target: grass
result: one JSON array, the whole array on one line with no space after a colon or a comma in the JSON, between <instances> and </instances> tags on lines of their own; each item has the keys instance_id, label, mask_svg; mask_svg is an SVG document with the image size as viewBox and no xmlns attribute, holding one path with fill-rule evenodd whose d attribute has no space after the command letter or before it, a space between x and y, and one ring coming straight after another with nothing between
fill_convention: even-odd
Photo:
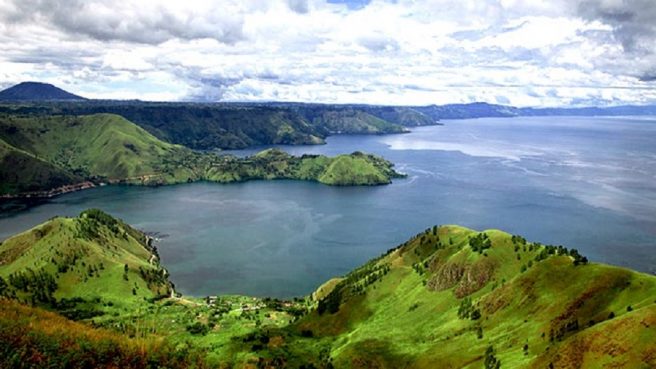
<instances>
[{"instance_id":1,"label":"grass","mask_svg":"<svg viewBox=\"0 0 656 369\"><path fill-rule=\"evenodd\" d=\"M150 185L160 185L204 180L224 183L260 179L295 179L316 181L331 185L371 185L386 184L399 175L392 168L392 164L378 157L357 153L330 158L323 156L294 157L277 150L266 150L249 158L242 158L195 152L185 147L163 142L138 126L117 115L103 114L84 116L23 116L0 114L0 193L13 195L30 192L52 190L59 187L85 181ZM291 134L287 126L282 126L282 131Z\"/></svg>"},{"instance_id":2,"label":"grass","mask_svg":"<svg viewBox=\"0 0 656 369\"><path fill-rule=\"evenodd\" d=\"M355 283L338 285L343 291L339 310L334 314L313 312L297 324L304 329L314 330L324 337L333 339L331 353L336 367L394 367L398 365L415 368L483 367L484 352L489 345L494 347L503 367L547 367L551 363L565 363L564 354L574 352L583 339L587 346L600 345L604 336L632 337L626 341L615 339L612 347L621 348L614 351L610 348L585 354L584 367L596 367L603 363L635 363L624 367L649 367L654 365L655 357L639 353L656 351L656 333L649 325L656 317L656 278L620 268L597 264L575 265L571 257L553 255L539 262L534 259L546 247L528 242L525 252L523 245L516 251L511 235L495 230L486 231L493 245L482 253L474 252L467 240L478 232L452 226L426 231L377 261L373 265L390 265L390 271L360 293L350 294ZM458 309L464 299L463 290L482 314L479 320L458 318ZM633 325L612 324L608 317L612 311L619 322L627 318ZM605 326L631 330L636 335L606 330ZM361 349L374 344L375 361L371 352ZM522 273L522 266L533 260L532 266Z\"/></svg>"},{"instance_id":3,"label":"grass","mask_svg":"<svg viewBox=\"0 0 656 369\"><path fill-rule=\"evenodd\" d=\"M31 273L46 273L54 279L58 287L46 298L38 297L42 286L34 284L27 288L14 288L12 294L17 300L58 308L56 302L65 299L81 299L82 310L88 310L84 302L97 301L90 311L81 311L81 314L92 313L96 315L115 314L123 313L141 305L145 299L152 299L162 295L166 296L170 294L171 287L165 279L144 277L144 273L162 274L162 270L157 261L156 251L147 244L147 239L139 232L120 221L114 220L106 224L91 215L95 212L91 210L76 218L55 218L39 226L4 241L0 246L0 276L9 281L12 276L23 274L30 278Z\"/></svg>"},{"instance_id":4,"label":"grass","mask_svg":"<svg viewBox=\"0 0 656 369\"><path fill-rule=\"evenodd\" d=\"M485 351L491 347L502 368L653 368L656 363L656 277L621 268L587 262L573 250L536 243L494 229L480 232L456 226L433 227L346 275L324 283L312 297L288 301L224 295L211 299L176 297L152 299L169 284L165 279L154 285L137 272L138 267L161 268L152 259L146 236L101 212L89 210L77 218L57 218L5 241L0 247L0 275L6 280L10 274L29 269L54 272L62 263L64 252L82 255L68 271L57 273L56 300L84 298L72 307L60 304L40 304L77 318L134 339L159 339L174 347L186 347L202 353L206 363L219 367L255 367L378 368L484 368ZM23 291L11 286L2 293L30 304L35 291ZM106 265L97 277L85 277L81 265ZM282 153L270 152L259 155L260 159ZM102 313L85 316L89 311ZM126 263L128 280L124 281Z\"/></svg>"}]
</instances>

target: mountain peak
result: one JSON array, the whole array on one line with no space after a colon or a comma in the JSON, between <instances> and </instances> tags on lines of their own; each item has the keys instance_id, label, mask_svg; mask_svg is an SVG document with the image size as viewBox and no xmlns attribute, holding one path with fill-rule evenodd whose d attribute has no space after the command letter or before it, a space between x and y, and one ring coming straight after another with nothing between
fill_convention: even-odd
<instances>
[{"instance_id":1,"label":"mountain peak","mask_svg":"<svg viewBox=\"0 0 656 369\"><path fill-rule=\"evenodd\" d=\"M19 83L0 92L0 101L50 101L73 100L86 100L86 98L70 93L51 84L45 83L28 81Z\"/></svg>"}]
</instances>

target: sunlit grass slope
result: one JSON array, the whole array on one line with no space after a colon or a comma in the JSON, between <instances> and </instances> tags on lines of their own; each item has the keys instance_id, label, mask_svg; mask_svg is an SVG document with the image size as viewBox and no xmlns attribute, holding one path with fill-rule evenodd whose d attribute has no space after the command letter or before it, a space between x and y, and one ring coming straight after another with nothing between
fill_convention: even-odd
<instances>
[{"instance_id":1,"label":"sunlit grass slope","mask_svg":"<svg viewBox=\"0 0 656 369\"><path fill-rule=\"evenodd\" d=\"M656 277L608 265L591 263L576 250L530 242L521 237L494 230L480 232L457 226L433 227L349 273L325 283L310 297L287 301L223 295L212 299L170 297L171 287L144 235L98 210L88 210L76 218L55 218L0 244L0 294L22 303L47 307L73 319L85 321L129 336L163 340L186 353L197 349L214 367L255 368L261 367L318 368L656 368ZM12 314L34 314L12 303L1 305L0 322L13 332L34 330L39 338L45 327L24 325L18 330L3 318ZM3 337L12 353L21 351L14 345L36 345L10 333ZM105 350L92 342L89 352ZM260 156L278 155L271 151Z\"/></svg>"},{"instance_id":2,"label":"sunlit grass slope","mask_svg":"<svg viewBox=\"0 0 656 369\"><path fill-rule=\"evenodd\" d=\"M74 218L57 217L39 226L10 238L0 244L0 276L10 288L5 294L25 303L48 306L64 312L70 311L74 318L86 318L110 313L128 311L141 305L144 300L171 295L171 287L166 277L166 271L160 267L155 248L150 247L148 238L142 233L98 210L91 209Z\"/></svg>"},{"instance_id":3,"label":"sunlit grass slope","mask_svg":"<svg viewBox=\"0 0 656 369\"><path fill-rule=\"evenodd\" d=\"M82 179L66 170L55 165L40 159L26 152L16 148L8 144L0 139L0 194L15 193L22 193L45 190L55 188L80 182Z\"/></svg>"},{"instance_id":4,"label":"sunlit grass slope","mask_svg":"<svg viewBox=\"0 0 656 369\"><path fill-rule=\"evenodd\" d=\"M297 329L307 330L329 342L333 362L336 367L355 368L483 368L487 349L493 347L493 357L506 368L596 368L600 367L649 368L656 367L656 277L602 264L590 264L575 251L527 242L523 238L492 230L481 233L455 226L445 226L428 230L380 258L372 261L348 275L319 303L319 309L301 321Z\"/></svg>"},{"instance_id":5,"label":"sunlit grass slope","mask_svg":"<svg viewBox=\"0 0 656 369\"><path fill-rule=\"evenodd\" d=\"M175 169L166 162L190 155L190 151L180 146L168 144L159 140L141 128L119 116L108 114L99 114L88 116L51 116L33 117L3 116L0 122L0 134L5 141L15 147L31 154L38 158L80 175L88 177L99 177L109 179L123 179L162 173Z\"/></svg>"},{"instance_id":6,"label":"sunlit grass slope","mask_svg":"<svg viewBox=\"0 0 656 369\"><path fill-rule=\"evenodd\" d=\"M379 157L358 152L347 155L340 155L333 157L328 157L321 155L304 155L300 157L295 157L277 149L267 149L251 157L242 159L232 158L226 158L208 171L207 178L212 181L224 182L243 181L253 179L293 179L315 181L330 185L377 185L390 183L392 179L403 176L394 170L391 163Z\"/></svg>"},{"instance_id":7,"label":"sunlit grass slope","mask_svg":"<svg viewBox=\"0 0 656 369\"><path fill-rule=\"evenodd\" d=\"M130 338L112 331L94 328L88 325L70 321L59 315L37 308L21 305L13 301L0 298L0 367L16 369L31 368L114 369L162 368L177 369L210 368L203 356L193 350L181 349L154 337L143 339Z\"/></svg>"},{"instance_id":8,"label":"sunlit grass slope","mask_svg":"<svg viewBox=\"0 0 656 369\"><path fill-rule=\"evenodd\" d=\"M267 150L252 157L241 158L196 152L185 147L161 141L138 126L117 115L107 114L97 114L88 116L32 116L0 115L0 164L1 194L18 194L32 191L47 190L81 181L158 185L205 180L219 182L229 182L259 179L295 179L316 181L331 185L365 185L386 184L399 175L392 168L392 164L379 157L357 153L330 158L323 156L294 157L277 150Z\"/></svg>"}]
</instances>

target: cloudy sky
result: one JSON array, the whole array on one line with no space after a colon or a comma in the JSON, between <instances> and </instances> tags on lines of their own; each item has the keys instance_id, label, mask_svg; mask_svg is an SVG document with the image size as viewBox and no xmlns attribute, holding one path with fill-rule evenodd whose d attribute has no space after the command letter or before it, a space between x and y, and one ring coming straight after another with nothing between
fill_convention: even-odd
<instances>
[{"instance_id":1,"label":"cloudy sky","mask_svg":"<svg viewBox=\"0 0 656 369\"><path fill-rule=\"evenodd\" d=\"M85 97L154 100L236 101L294 101L412 105L481 101L522 106L613 105L625 103L656 103L656 0L436 0L432 1L380 0L228 0L217 1L37 0L0 0L0 88L25 80L47 81Z\"/></svg>"}]
</instances>

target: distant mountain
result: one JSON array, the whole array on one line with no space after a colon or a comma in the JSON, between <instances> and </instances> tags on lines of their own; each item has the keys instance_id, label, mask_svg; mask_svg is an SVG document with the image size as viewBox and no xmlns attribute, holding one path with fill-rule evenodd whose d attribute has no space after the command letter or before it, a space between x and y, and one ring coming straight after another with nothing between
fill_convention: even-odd
<instances>
[{"instance_id":1,"label":"distant mountain","mask_svg":"<svg viewBox=\"0 0 656 369\"><path fill-rule=\"evenodd\" d=\"M648 115L656 115L656 105L628 105L609 107L582 107L562 108L558 107L552 108L536 108L532 107L520 108L512 106L500 105L478 102L473 103L461 104L436 105L413 107L412 109L429 117L435 120L450 119L469 119L474 118L497 117L538 116L625 116Z\"/></svg>"},{"instance_id":2,"label":"distant mountain","mask_svg":"<svg viewBox=\"0 0 656 369\"><path fill-rule=\"evenodd\" d=\"M34 116L67 115L79 116L106 113L119 115L141 127L160 140L198 150L237 149L270 145L300 145L323 144L328 136L338 134L391 134L408 132L409 128L439 124L441 120L465 119L495 117L545 116L615 116L656 115L656 105L632 105L609 107L554 108L518 107L480 102L457 104L418 106L396 106L353 104L332 104L289 102L226 102L206 103L184 102L149 102L134 100L100 100L86 99L69 93L51 85L33 82L25 82L0 92L0 113L17 114Z\"/></svg>"},{"instance_id":3,"label":"distant mountain","mask_svg":"<svg viewBox=\"0 0 656 369\"><path fill-rule=\"evenodd\" d=\"M51 84L36 82L23 82L6 89L0 92L0 101L59 101L86 100L86 98L72 94Z\"/></svg>"}]
</instances>

